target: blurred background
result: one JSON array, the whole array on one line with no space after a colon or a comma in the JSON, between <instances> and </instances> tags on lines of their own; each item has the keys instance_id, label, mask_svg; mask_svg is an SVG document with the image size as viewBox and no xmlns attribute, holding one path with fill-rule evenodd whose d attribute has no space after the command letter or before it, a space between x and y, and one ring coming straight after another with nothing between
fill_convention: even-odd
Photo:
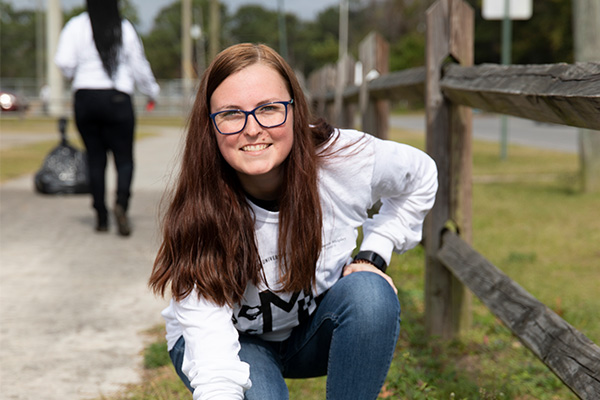
<instances>
[{"instance_id":1,"label":"blurred background","mask_svg":"<svg viewBox=\"0 0 600 400\"><path fill-rule=\"evenodd\" d=\"M262 42L278 50L303 77L325 65L335 63L340 53L340 11L342 2L334 0L305 0L301 1L271 0L261 2L249 0L121 0L122 14L133 23L142 38L148 60L161 87L161 93L154 116L185 115L195 83L205 67L219 50L237 42ZM70 112L69 84L65 82L55 83L60 76L54 69L52 59L60 28L71 18L84 10L84 0L0 0L0 85L3 92L0 97L3 112L21 111L31 115L49 114L55 116ZM424 65L425 31L425 12L434 0L347 0L347 51L357 59L358 44L370 31L378 31L390 44L390 72ZM572 0L544 0L535 2L531 20L513 20L512 64L572 63L574 59ZM502 21L482 19L482 0L468 0L475 10L475 64L501 62ZM145 100L140 99L137 103L138 112L142 113Z\"/></svg>"}]
</instances>

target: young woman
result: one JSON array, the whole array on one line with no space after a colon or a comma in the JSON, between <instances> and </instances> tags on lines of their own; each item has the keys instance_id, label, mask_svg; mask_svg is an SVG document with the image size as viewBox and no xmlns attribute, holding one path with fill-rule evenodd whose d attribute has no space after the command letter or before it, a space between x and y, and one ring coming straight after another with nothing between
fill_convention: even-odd
<instances>
[{"instance_id":1,"label":"young woman","mask_svg":"<svg viewBox=\"0 0 600 400\"><path fill-rule=\"evenodd\" d=\"M108 232L108 212L105 202L105 175L108 151L113 153L117 173L116 198L114 212L119 235L129 236L131 229L127 213L129 204L134 167L133 151L135 120L132 98L136 85L153 102L160 91L144 53L142 43L130 22L121 18L117 0L86 0L87 11L69 20L61 32L54 61L66 77L72 79L75 121L87 151L91 191L96 215L96 232Z\"/></svg>"},{"instance_id":2,"label":"young woman","mask_svg":"<svg viewBox=\"0 0 600 400\"><path fill-rule=\"evenodd\" d=\"M424 153L406 145L383 141L357 131L333 129L323 121L312 122L308 105L292 69L275 51L263 45L238 44L221 52L204 73L190 118L181 169L164 218L163 239L150 280L151 287L162 296L169 289L173 299L163 314L166 320L168 348L178 374L197 399L287 399L288 393L284 378L301 378L327 375L327 399L376 399L386 377L399 333L399 305L395 285L385 271L393 250L402 253L420 242L423 219L433 204L437 185L436 164ZM352 258L360 225L364 234L358 254ZM367 210L379 200L382 204L378 214L368 219Z\"/></svg>"}]
</instances>

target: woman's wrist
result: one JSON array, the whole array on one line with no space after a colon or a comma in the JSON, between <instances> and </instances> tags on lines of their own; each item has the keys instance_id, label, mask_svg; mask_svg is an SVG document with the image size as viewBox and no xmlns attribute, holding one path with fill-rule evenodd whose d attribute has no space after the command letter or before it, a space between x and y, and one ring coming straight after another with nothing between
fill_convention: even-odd
<instances>
[{"instance_id":1,"label":"woman's wrist","mask_svg":"<svg viewBox=\"0 0 600 400\"><path fill-rule=\"evenodd\" d=\"M353 263L367 263L371 264L381 271L385 273L386 269L387 269L387 265L384 259L378 254L372 251L359 251L353 259Z\"/></svg>"}]
</instances>

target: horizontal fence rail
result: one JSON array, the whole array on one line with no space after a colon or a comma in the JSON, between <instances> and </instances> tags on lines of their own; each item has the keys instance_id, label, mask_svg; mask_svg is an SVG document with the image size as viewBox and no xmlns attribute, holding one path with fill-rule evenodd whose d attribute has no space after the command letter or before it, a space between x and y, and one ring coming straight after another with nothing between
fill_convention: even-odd
<instances>
[{"instance_id":1,"label":"horizontal fence rail","mask_svg":"<svg viewBox=\"0 0 600 400\"><path fill-rule=\"evenodd\" d=\"M487 111L515 116L545 122L555 123L600 131L600 63L589 63L532 65L499 65L487 64L471 67L452 65L445 69L440 85L445 96L453 102Z\"/></svg>"},{"instance_id":2,"label":"horizontal fence rail","mask_svg":"<svg viewBox=\"0 0 600 400\"><path fill-rule=\"evenodd\" d=\"M477 252L468 244L453 232L447 230L443 235L443 244L437 254L442 263L487 306L490 311L495 315L541 360L575 393L581 398L600 399L600 348L507 276Z\"/></svg>"},{"instance_id":3,"label":"horizontal fence rail","mask_svg":"<svg viewBox=\"0 0 600 400\"><path fill-rule=\"evenodd\" d=\"M533 65L511 65L485 64L469 67L451 64L446 67L440 85L445 96L455 103L490 112L510 115L542 122L554 123L600 131L600 63L589 63ZM423 102L426 82L425 67L418 67L383 75L371 80L367 85L369 96L374 99L383 99L395 101ZM350 103L358 102L360 89L358 86L346 86L343 92L344 101ZM313 93L313 101L318 102L333 103L335 96L334 87L319 93Z\"/></svg>"}]
</instances>

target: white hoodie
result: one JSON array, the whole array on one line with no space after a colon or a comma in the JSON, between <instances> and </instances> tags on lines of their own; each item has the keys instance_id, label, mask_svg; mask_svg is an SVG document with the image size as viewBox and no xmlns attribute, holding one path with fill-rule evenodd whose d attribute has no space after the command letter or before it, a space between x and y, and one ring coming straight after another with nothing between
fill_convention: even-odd
<instances>
[{"instance_id":1,"label":"white hoodie","mask_svg":"<svg viewBox=\"0 0 600 400\"><path fill-rule=\"evenodd\" d=\"M259 252L270 291L263 285L256 287L250 284L246 289L243 302L233 308L216 306L202 298L195 292L179 303L173 300L162 314L166 321L168 348L172 348L180 336L184 336L186 346L182 370L189 378L194 391L193 399L243 399L244 393L251 385L248 364L239 360L238 332L257 334L266 340L277 341L285 340L296 325L316 309L315 298L333 285L341 276L343 267L349 263L352 252L356 248L357 230L362 225L364 235L360 248L378 253L389 264L392 252L402 253L416 246L421 241L423 220L433 205L437 186L437 172L435 163L426 153L407 145L381 140L354 130L338 130L336 142L331 139L325 152L333 155L325 158L319 173L319 190L323 215L323 245L316 272L316 288L314 293L277 293L279 273L277 259L278 213L268 211L251 204L255 217L255 229ZM367 209L381 200L380 211L372 218L368 218Z\"/></svg>"},{"instance_id":2,"label":"white hoodie","mask_svg":"<svg viewBox=\"0 0 600 400\"><path fill-rule=\"evenodd\" d=\"M74 92L80 89L115 89L133 96L136 87L144 94L155 100L160 90L144 52L143 45L132 24L127 20L122 20L122 47L118 57L119 64L113 81L104 70L101 59L94 42L90 19L88 13L84 12L68 21L60 35L54 60L66 78L72 79L72 91Z\"/></svg>"}]
</instances>

